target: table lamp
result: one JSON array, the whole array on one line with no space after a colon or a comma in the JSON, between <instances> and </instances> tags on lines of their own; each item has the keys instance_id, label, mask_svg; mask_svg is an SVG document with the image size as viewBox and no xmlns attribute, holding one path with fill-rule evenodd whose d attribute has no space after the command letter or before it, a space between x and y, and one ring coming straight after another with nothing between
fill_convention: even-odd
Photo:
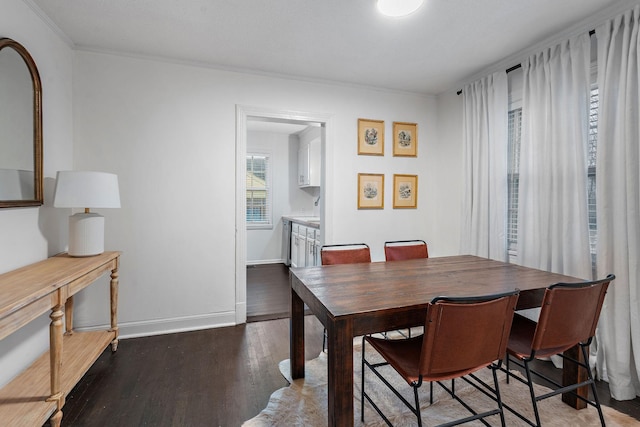
<instances>
[{"instance_id":1,"label":"table lamp","mask_svg":"<svg viewBox=\"0 0 640 427\"><path fill-rule=\"evenodd\" d=\"M68 254L75 257L84 257L98 255L104 252L104 216L90 211L91 208L120 208L120 200L117 175L109 173L89 171L58 171L54 196L54 207L67 208L84 208L84 213L75 213L69 217L69 231Z\"/></svg>"}]
</instances>

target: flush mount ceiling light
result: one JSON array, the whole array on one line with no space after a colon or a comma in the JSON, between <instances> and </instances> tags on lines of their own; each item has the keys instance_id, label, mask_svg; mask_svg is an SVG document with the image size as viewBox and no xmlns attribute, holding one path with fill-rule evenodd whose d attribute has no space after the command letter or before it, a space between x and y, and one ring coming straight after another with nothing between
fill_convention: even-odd
<instances>
[{"instance_id":1,"label":"flush mount ceiling light","mask_svg":"<svg viewBox=\"0 0 640 427\"><path fill-rule=\"evenodd\" d=\"M423 3L424 0L377 0L377 7L380 12L386 16L397 17L405 16L410 14L417 10Z\"/></svg>"}]
</instances>

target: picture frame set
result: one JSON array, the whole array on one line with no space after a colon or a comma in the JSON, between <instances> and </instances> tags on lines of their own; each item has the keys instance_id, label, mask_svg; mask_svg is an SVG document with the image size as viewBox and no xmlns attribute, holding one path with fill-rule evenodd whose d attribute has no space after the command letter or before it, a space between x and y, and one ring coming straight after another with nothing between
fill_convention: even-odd
<instances>
[{"instance_id":1,"label":"picture frame set","mask_svg":"<svg viewBox=\"0 0 640 427\"><path fill-rule=\"evenodd\" d=\"M384 156L384 120L358 119L358 155L365 155ZM358 192L357 205L358 209L384 209L384 174L358 173ZM418 175L393 174L393 209L417 209ZM400 122L393 122L393 157L417 157L418 132L416 123Z\"/></svg>"}]
</instances>

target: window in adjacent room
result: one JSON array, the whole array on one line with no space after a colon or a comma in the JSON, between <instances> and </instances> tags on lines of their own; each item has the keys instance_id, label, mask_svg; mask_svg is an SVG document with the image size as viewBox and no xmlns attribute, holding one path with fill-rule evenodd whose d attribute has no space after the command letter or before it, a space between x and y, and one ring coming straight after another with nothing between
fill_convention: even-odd
<instances>
[{"instance_id":1,"label":"window in adjacent room","mask_svg":"<svg viewBox=\"0 0 640 427\"><path fill-rule=\"evenodd\" d=\"M247 228L272 228L272 194L270 164L270 157L266 154L247 154L246 161L246 218Z\"/></svg>"}]
</instances>

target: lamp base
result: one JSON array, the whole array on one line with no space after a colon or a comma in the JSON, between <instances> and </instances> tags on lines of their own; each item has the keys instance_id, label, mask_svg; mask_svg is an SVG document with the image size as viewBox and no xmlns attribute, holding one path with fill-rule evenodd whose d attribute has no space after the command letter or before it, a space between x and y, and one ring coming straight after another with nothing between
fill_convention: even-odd
<instances>
[{"instance_id":1,"label":"lamp base","mask_svg":"<svg viewBox=\"0 0 640 427\"><path fill-rule=\"evenodd\" d=\"M77 213L69 217L69 240L68 255L75 257L85 257L98 255L104 252L104 217L96 213Z\"/></svg>"}]
</instances>

